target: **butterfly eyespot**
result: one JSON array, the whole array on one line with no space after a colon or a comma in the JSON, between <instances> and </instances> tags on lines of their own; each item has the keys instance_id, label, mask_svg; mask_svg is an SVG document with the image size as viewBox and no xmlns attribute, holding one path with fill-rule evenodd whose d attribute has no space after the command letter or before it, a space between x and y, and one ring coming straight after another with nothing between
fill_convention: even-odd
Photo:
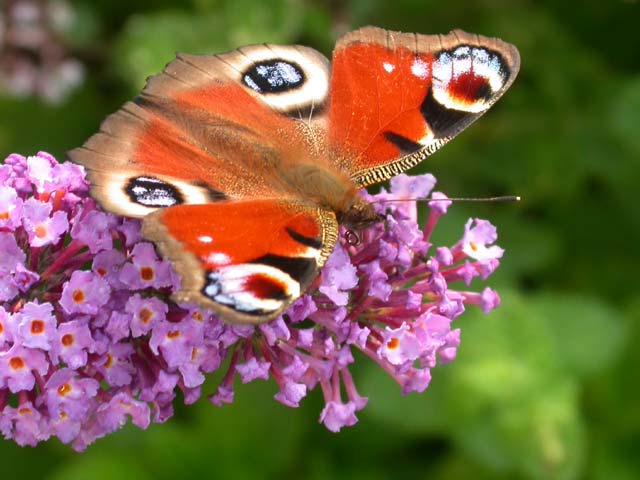
<instances>
[{"instance_id":1,"label":"butterfly eyespot","mask_svg":"<svg viewBox=\"0 0 640 480\"><path fill-rule=\"evenodd\" d=\"M150 177L140 177L131 178L124 189L130 200L135 203L148 207L153 207L162 208L180 204L184 202L183 196L177 188L170 184L156 178Z\"/></svg>"},{"instance_id":2,"label":"butterfly eyespot","mask_svg":"<svg viewBox=\"0 0 640 480\"><path fill-rule=\"evenodd\" d=\"M305 76L303 70L295 63L280 59L273 59L259 62L251 66L242 76L242 80L245 85L255 91L261 94L279 93L297 89L301 87L305 82Z\"/></svg>"},{"instance_id":3,"label":"butterfly eyespot","mask_svg":"<svg viewBox=\"0 0 640 480\"><path fill-rule=\"evenodd\" d=\"M432 94L435 100L446 108L458 111L476 113L482 112L491 106L490 100L506 85L509 76L505 60L496 52L480 47L472 47L465 45L457 47L453 50L441 52L433 63L432 68L433 75Z\"/></svg>"},{"instance_id":4,"label":"butterfly eyespot","mask_svg":"<svg viewBox=\"0 0 640 480\"><path fill-rule=\"evenodd\" d=\"M349 229L345 231L344 236L346 243L350 246L357 246L361 244L362 240L359 234L358 233L352 230Z\"/></svg>"},{"instance_id":5,"label":"butterfly eyespot","mask_svg":"<svg viewBox=\"0 0 640 480\"><path fill-rule=\"evenodd\" d=\"M244 265L232 265L209 271L205 275L205 281L202 292L207 298L220 305L243 314L254 315L267 315L280 309L293 298L300 295L300 284L279 269L267 265L251 264Z\"/></svg>"},{"instance_id":6,"label":"butterfly eyespot","mask_svg":"<svg viewBox=\"0 0 640 480\"><path fill-rule=\"evenodd\" d=\"M233 80L243 86L245 90L258 97L262 103L283 114L298 119L305 118L313 122L316 117L321 117L328 96L330 79L329 62L325 57L311 48L299 46L294 47L268 44L243 47L235 51L216 56L233 69Z\"/></svg>"}]
</instances>

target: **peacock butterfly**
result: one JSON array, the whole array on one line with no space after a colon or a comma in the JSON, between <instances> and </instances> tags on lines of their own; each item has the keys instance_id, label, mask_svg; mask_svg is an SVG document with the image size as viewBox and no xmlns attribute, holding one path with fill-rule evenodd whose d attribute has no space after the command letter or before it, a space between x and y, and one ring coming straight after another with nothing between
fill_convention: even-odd
<instances>
[{"instance_id":1,"label":"peacock butterfly","mask_svg":"<svg viewBox=\"0 0 640 480\"><path fill-rule=\"evenodd\" d=\"M382 182L424 160L485 112L512 85L520 65L517 48L502 41L456 30L446 35L405 34L368 26L344 35L336 44L331 65L323 55L309 47L262 44L244 47L226 54L197 56L180 54L159 74L149 78L141 94L103 121L99 132L68 154L71 160L87 167L92 194L105 210L131 217L143 217L142 235L155 243L181 276L182 284L175 298L212 309L228 322L261 323L277 317L310 286L337 242L339 224L360 229L382 219L358 194L358 189Z\"/></svg>"}]
</instances>

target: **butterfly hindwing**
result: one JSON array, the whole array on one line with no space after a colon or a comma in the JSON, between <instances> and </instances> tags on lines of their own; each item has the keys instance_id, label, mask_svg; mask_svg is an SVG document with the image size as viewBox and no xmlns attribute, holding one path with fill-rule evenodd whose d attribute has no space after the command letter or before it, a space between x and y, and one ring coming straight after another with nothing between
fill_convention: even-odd
<instances>
[{"instance_id":1,"label":"butterfly hindwing","mask_svg":"<svg viewBox=\"0 0 640 480\"><path fill-rule=\"evenodd\" d=\"M243 323L258 323L274 318L303 293L315 277L333 248L337 237L337 221L331 211L293 201L269 199L225 201L207 205L180 205L157 211L143 219L143 235L157 245L164 256L172 261L181 278L181 290L176 296L177 300L194 302L217 311L224 318Z\"/></svg>"},{"instance_id":2,"label":"butterfly hindwing","mask_svg":"<svg viewBox=\"0 0 640 480\"><path fill-rule=\"evenodd\" d=\"M519 56L515 47L499 40L470 34L457 30L447 35L424 35L393 32L373 27L366 27L343 36L338 42L333 55L331 84L329 142L334 148L346 151L347 162L340 164L340 168L350 172L352 179L359 187L381 182L415 165L433 153L481 115L502 95L515 79L519 66Z\"/></svg>"}]
</instances>

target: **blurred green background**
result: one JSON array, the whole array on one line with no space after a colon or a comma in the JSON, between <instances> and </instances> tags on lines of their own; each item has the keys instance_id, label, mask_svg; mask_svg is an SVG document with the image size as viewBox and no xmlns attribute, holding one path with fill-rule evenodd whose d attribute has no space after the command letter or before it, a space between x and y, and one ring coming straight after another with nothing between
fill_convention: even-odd
<instances>
[{"instance_id":1,"label":"blurred green background","mask_svg":"<svg viewBox=\"0 0 640 480\"><path fill-rule=\"evenodd\" d=\"M81 144L98 126L101 119L139 91L146 76L159 71L177 52L214 53L257 42L304 43L329 54L338 35L366 23L408 32L441 33L457 28L505 39L520 48L523 68L515 84L492 111L421 167L437 175L441 191L458 196L522 195L521 204L455 205L439 226L439 241L450 242L459 237L466 217L487 218L499 227L499 244L507 250L500 269L487 283L500 291L504 305L486 317L471 309L456 322L463 332L457 361L434 369L432 384L424 394L403 397L394 383L366 359L358 356L353 372L361 393L371 398L357 425L334 435L316 422L323 403L317 390L295 411L272 400L277 387L271 382L237 387L236 402L219 410L203 400L189 408L178 406L174 419L143 431L129 426L78 455L55 440L30 449L0 442L2 478L93 479L258 478L363 479L404 478L459 479L555 478L562 479L639 479L640 475L640 303L638 296L640 225L638 206L640 175L640 7L637 1L379 0L328 1L266 0L88 0L67 2L33 2L52 10L50 38L57 48L30 55L30 63L44 66L44 72L31 71L32 89L24 91L7 79L0 96L0 155L48 150L62 160L65 151ZM15 68L14 58L0 68Z\"/></svg>"}]
</instances>

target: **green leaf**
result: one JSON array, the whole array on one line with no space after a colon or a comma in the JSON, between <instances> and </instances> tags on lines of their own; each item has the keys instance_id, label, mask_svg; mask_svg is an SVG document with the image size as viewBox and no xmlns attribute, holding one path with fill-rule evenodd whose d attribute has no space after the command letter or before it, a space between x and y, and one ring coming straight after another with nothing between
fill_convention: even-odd
<instances>
[{"instance_id":1,"label":"green leaf","mask_svg":"<svg viewBox=\"0 0 640 480\"><path fill-rule=\"evenodd\" d=\"M137 480L149 480L155 478L149 470L145 468L143 464L139 463L135 455L121 456L112 456L102 455L98 449L94 449L81 456L76 456L73 460L60 465L57 469L47 475L47 478L54 480L85 480L89 478L93 480L112 480L116 478L134 478Z\"/></svg>"},{"instance_id":2,"label":"green leaf","mask_svg":"<svg viewBox=\"0 0 640 480\"><path fill-rule=\"evenodd\" d=\"M566 294L567 295L551 294L537 295L535 305L539 317L544 319L547 326L553 333L555 346L555 354L572 375L581 377L597 373L608 367L619 357L625 344L626 329L624 316L615 309L592 297Z\"/></svg>"},{"instance_id":3,"label":"green leaf","mask_svg":"<svg viewBox=\"0 0 640 480\"><path fill-rule=\"evenodd\" d=\"M544 388L532 396L501 404L484 405L483 412L471 422L458 424L454 436L460 447L479 462L499 473L506 474L515 472L528 478L550 479L548 478L567 479L576 478L582 466L585 452L585 436L583 421L580 417L578 397L575 384L569 380L548 381Z\"/></svg>"}]
</instances>

